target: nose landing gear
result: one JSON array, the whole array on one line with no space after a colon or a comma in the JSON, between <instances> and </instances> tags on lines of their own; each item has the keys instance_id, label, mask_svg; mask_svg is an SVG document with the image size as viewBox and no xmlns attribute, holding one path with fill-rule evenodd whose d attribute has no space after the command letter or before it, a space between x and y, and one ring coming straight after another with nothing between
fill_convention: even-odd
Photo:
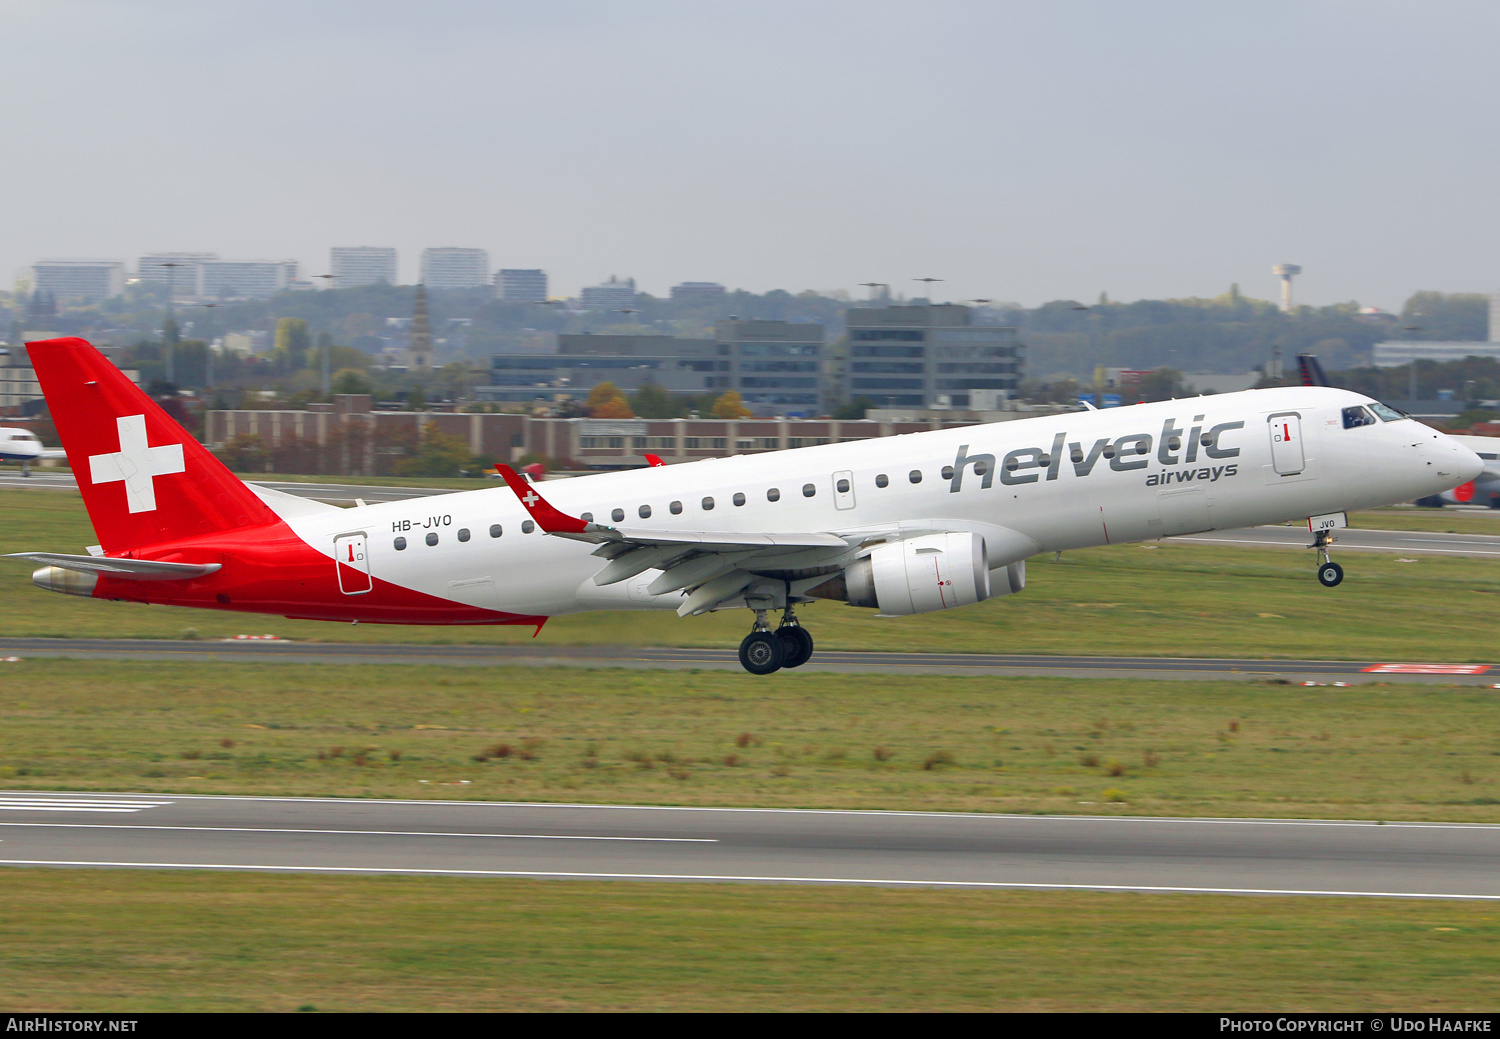
<instances>
[{"instance_id":1,"label":"nose landing gear","mask_svg":"<svg viewBox=\"0 0 1500 1039\"><path fill-rule=\"evenodd\" d=\"M773 632L766 620L767 610L757 608L755 626L739 646L739 657L742 665L748 672L758 675L770 674L782 668L800 667L811 658L814 647L813 638L798 622L789 603L784 611L782 624Z\"/></svg>"},{"instance_id":2,"label":"nose landing gear","mask_svg":"<svg viewBox=\"0 0 1500 1039\"><path fill-rule=\"evenodd\" d=\"M1307 547L1318 552L1317 578L1324 587L1334 587L1340 584L1345 576L1342 566L1330 560L1328 550L1333 540L1331 530L1316 530L1314 543Z\"/></svg>"}]
</instances>

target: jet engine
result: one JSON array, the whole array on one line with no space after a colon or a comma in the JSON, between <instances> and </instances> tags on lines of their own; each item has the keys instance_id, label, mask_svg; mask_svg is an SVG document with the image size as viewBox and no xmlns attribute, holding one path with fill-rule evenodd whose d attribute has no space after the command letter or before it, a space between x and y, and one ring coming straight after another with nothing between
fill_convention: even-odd
<instances>
[{"instance_id":1,"label":"jet engine","mask_svg":"<svg viewBox=\"0 0 1500 1039\"><path fill-rule=\"evenodd\" d=\"M923 613L969 605L1024 588L1024 561L1013 563L991 572L984 537L973 532L950 532L916 537L878 547L849 567L838 577L806 593L813 597L843 599L854 606L878 608L883 615L894 616Z\"/></svg>"}]
</instances>

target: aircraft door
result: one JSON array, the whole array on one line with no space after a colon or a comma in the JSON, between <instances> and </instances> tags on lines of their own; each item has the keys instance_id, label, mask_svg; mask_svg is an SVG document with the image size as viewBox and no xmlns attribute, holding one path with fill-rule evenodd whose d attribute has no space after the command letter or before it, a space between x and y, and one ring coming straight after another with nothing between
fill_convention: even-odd
<instances>
[{"instance_id":1,"label":"aircraft door","mask_svg":"<svg viewBox=\"0 0 1500 1039\"><path fill-rule=\"evenodd\" d=\"M837 509L842 510L848 510L855 507L855 496L852 471L840 471L833 474L834 501Z\"/></svg>"},{"instance_id":2,"label":"aircraft door","mask_svg":"<svg viewBox=\"0 0 1500 1039\"><path fill-rule=\"evenodd\" d=\"M373 584L368 560L367 537L364 532L339 535L335 537L334 546L335 563L339 587L342 593L348 595L364 594L372 590Z\"/></svg>"},{"instance_id":3,"label":"aircraft door","mask_svg":"<svg viewBox=\"0 0 1500 1039\"><path fill-rule=\"evenodd\" d=\"M1306 466L1300 422L1300 414L1295 412L1272 414L1268 419L1268 427L1271 443L1273 469L1280 477L1301 474Z\"/></svg>"}]
</instances>

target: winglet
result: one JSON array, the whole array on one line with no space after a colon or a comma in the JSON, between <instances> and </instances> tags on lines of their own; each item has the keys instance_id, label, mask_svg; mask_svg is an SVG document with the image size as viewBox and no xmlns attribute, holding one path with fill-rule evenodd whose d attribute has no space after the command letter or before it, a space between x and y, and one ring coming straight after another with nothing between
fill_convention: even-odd
<instances>
[{"instance_id":1,"label":"winglet","mask_svg":"<svg viewBox=\"0 0 1500 1039\"><path fill-rule=\"evenodd\" d=\"M529 483L509 465L497 463L495 468L518 498L533 520L547 533L583 533L590 525L583 520L561 513L546 501L536 490L535 485Z\"/></svg>"},{"instance_id":2,"label":"winglet","mask_svg":"<svg viewBox=\"0 0 1500 1039\"><path fill-rule=\"evenodd\" d=\"M665 465L664 461L656 454L647 452L642 456L646 459L649 467L660 467Z\"/></svg>"}]
</instances>

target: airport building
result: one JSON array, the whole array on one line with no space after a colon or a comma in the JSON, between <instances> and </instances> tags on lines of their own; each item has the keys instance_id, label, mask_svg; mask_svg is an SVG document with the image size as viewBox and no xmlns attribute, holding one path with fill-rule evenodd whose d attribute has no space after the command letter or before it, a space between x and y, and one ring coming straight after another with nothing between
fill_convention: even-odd
<instances>
[{"instance_id":1,"label":"airport building","mask_svg":"<svg viewBox=\"0 0 1500 1039\"><path fill-rule=\"evenodd\" d=\"M714 338L689 338L658 335L559 335L556 353L498 354L491 359L491 385L474 388L479 400L511 402L582 400L600 383L608 382L629 393L649 383L673 394L718 394L736 389L747 406L757 415L819 415L828 409L823 380L824 330L822 324L729 320L716 323Z\"/></svg>"},{"instance_id":2,"label":"airport building","mask_svg":"<svg viewBox=\"0 0 1500 1039\"><path fill-rule=\"evenodd\" d=\"M330 251L330 273L334 276L332 288L345 288L377 284L398 285L398 257L396 249L387 247L333 247Z\"/></svg>"},{"instance_id":3,"label":"airport building","mask_svg":"<svg viewBox=\"0 0 1500 1039\"><path fill-rule=\"evenodd\" d=\"M488 254L486 250L474 248L441 247L424 249L421 255L420 281L430 289L444 290L473 288L489 285L490 279Z\"/></svg>"},{"instance_id":4,"label":"airport building","mask_svg":"<svg viewBox=\"0 0 1500 1039\"><path fill-rule=\"evenodd\" d=\"M1000 402L1016 396L1023 364L1023 350L1014 328L973 324L970 307L947 304L852 308L846 312L848 357L837 376L842 384L834 392L850 399L864 397L883 407L944 407L995 410Z\"/></svg>"},{"instance_id":5,"label":"airport building","mask_svg":"<svg viewBox=\"0 0 1500 1039\"><path fill-rule=\"evenodd\" d=\"M548 285L546 272L540 269L500 269L495 276L495 284L498 298L508 302L544 303L547 299Z\"/></svg>"},{"instance_id":6,"label":"airport building","mask_svg":"<svg viewBox=\"0 0 1500 1039\"><path fill-rule=\"evenodd\" d=\"M34 369L30 366L23 348L18 346L0 347L0 409L9 414L38 414L45 411L44 397ZM131 381L139 386L139 371L132 369L123 372Z\"/></svg>"},{"instance_id":7,"label":"airport building","mask_svg":"<svg viewBox=\"0 0 1500 1039\"><path fill-rule=\"evenodd\" d=\"M1462 342L1406 340L1376 342L1373 349L1373 362L1376 367L1400 367L1419 361L1439 362L1464 360L1469 357L1500 359L1500 291L1491 294L1488 312L1488 335L1486 341Z\"/></svg>"},{"instance_id":8,"label":"airport building","mask_svg":"<svg viewBox=\"0 0 1500 1039\"><path fill-rule=\"evenodd\" d=\"M602 470L644 467L646 451L656 454L669 464L736 455L852 441L973 424L974 418L954 416L909 421L761 419L724 420L712 419L647 419L538 418L525 415L387 411L375 408L369 395L337 395L331 404L310 404L306 410L205 411L205 442L214 448L240 437L255 437L265 449L299 452L300 471L312 471L320 451L322 471L373 476L395 459L409 455L432 430L461 439L472 453L514 463L529 455L543 456L572 468Z\"/></svg>"},{"instance_id":9,"label":"airport building","mask_svg":"<svg viewBox=\"0 0 1500 1039\"><path fill-rule=\"evenodd\" d=\"M32 265L32 292L37 293L48 293L57 300L67 302L98 302L121 295L124 290L126 269L124 261L108 260L58 259L39 261Z\"/></svg>"}]
</instances>

